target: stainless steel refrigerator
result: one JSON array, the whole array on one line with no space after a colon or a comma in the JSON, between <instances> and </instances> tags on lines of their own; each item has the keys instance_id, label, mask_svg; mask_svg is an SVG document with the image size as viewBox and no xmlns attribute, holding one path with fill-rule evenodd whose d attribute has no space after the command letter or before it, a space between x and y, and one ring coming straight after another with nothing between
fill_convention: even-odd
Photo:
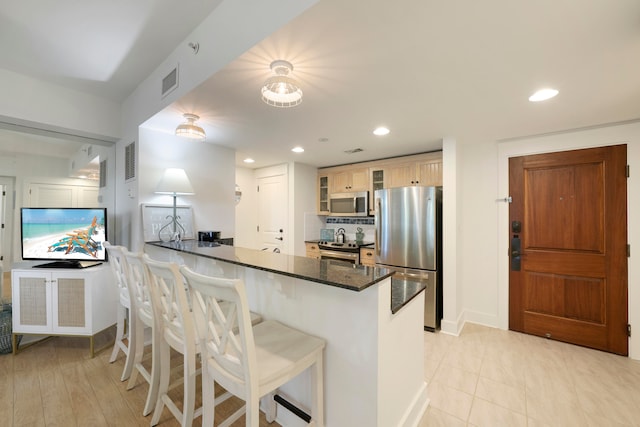
<instances>
[{"instance_id":1,"label":"stainless steel refrigerator","mask_svg":"<svg viewBox=\"0 0 640 427\"><path fill-rule=\"evenodd\" d=\"M424 324L426 330L439 329L442 313L442 187L428 187L413 186L379 190L375 191L375 242L376 264L397 270L391 280L395 285L402 286L409 282L422 281L426 286Z\"/></svg>"}]
</instances>

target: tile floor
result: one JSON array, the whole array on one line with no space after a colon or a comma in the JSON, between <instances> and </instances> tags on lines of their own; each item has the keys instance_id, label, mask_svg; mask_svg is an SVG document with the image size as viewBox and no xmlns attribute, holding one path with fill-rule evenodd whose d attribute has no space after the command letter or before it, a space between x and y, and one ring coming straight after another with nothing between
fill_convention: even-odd
<instances>
[{"instance_id":1,"label":"tile floor","mask_svg":"<svg viewBox=\"0 0 640 427\"><path fill-rule=\"evenodd\" d=\"M640 362L628 358L519 333L495 329L467 323L459 337L438 333L425 333L425 374L428 385L430 404L420 426L535 426L640 426Z\"/></svg>"}]
</instances>

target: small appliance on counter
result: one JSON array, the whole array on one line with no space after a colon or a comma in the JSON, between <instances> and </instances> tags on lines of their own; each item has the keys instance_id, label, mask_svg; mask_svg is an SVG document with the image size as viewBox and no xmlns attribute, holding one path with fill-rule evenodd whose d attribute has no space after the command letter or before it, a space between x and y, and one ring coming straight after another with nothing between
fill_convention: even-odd
<instances>
[{"instance_id":1,"label":"small appliance on counter","mask_svg":"<svg viewBox=\"0 0 640 427\"><path fill-rule=\"evenodd\" d=\"M221 233L220 231L198 231L198 241L211 242L213 242L220 239Z\"/></svg>"},{"instance_id":2,"label":"small appliance on counter","mask_svg":"<svg viewBox=\"0 0 640 427\"><path fill-rule=\"evenodd\" d=\"M341 244L345 243L345 229L343 228L339 228L336 233L336 242Z\"/></svg>"},{"instance_id":3,"label":"small appliance on counter","mask_svg":"<svg viewBox=\"0 0 640 427\"><path fill-rule=\"evenodd\" d=\"M362 228L361 227L357 227L357 231L355 235L356 237L356 243L361 244L362 244L364 237L364 233Z\"/></svg>"}]
</instances>

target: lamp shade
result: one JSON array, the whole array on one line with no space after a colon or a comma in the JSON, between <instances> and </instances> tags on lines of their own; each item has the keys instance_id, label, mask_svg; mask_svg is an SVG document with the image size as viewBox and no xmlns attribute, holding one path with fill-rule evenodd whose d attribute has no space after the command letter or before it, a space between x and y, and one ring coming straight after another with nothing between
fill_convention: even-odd
<instances>
[{"instance_id":1,"label":"lamp shade","mask_svg":"<svg viewBox=\"0 0 640 427\"><path fill-rule=\"evenodd\" d=\"M160 181L157 186L155 193L159 194L182 195L190 195L195 194L186 173L183 169L175 168L167 168L165 171Z\"/></svg>"}]
</instances>

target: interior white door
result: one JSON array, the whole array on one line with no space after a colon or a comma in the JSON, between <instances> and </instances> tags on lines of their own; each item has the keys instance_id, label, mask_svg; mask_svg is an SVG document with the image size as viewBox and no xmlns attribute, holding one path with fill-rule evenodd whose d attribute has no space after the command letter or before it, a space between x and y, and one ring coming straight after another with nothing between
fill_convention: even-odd
<instances>
[{"instance_id":1,"label":"interior white door","mask_svg":"<svg viewBox=\"0 0 640 427\"><path fill-rule=\"evenodd\" d=\"M286 177L285 175L277 175L262 178L258 178L258 231L259 247L264 250L285 252L288 245L285 227L287 223L288 203L288 195Z\"/></svg>"}]
</instances>

